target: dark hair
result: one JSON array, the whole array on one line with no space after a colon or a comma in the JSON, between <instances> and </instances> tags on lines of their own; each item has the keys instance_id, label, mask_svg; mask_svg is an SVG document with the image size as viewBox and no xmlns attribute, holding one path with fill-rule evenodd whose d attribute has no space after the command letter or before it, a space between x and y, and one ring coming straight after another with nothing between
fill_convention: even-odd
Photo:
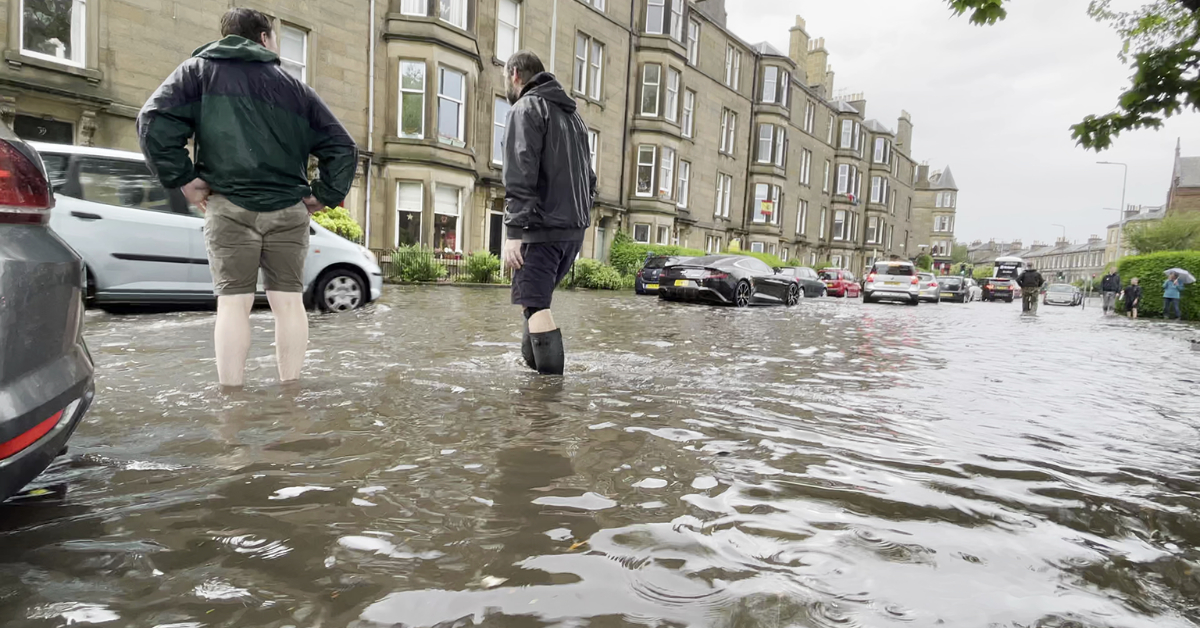
<instances>
[{"instance_id":1,"label":"dark hair","mask_svg":"<svg viewBox=\"0 0 1200 628\"><path fill-rule=\"evenodd\" d=\"M223 37L233 35L240 36L256 43L261 43L263 34L270 34L274 31L271 18L256 10L245 8L232 8L225 13L221 19L221 32Z\"/></svg>"},{"instance_id":2,"label":"dark hair","mask_svg":"<svg viewBox=\"0 0 1200 628\"><path fill-rule=\"evenodd\" d=\"M527 84L532 81L533 77L545 71L544 65L538 56L532 52L527 50L520 50L513 54L506 63L506 74L510 77L515 70L519 79L523 84Z\"/></svg>"}]
</instances>

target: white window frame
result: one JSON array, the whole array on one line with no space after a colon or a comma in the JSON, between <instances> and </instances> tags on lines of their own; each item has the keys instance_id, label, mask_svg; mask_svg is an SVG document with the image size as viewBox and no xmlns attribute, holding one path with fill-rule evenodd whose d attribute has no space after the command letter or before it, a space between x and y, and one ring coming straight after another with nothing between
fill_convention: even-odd
<instances>
[{"instance_id":1,"label":"white window frame","mask_svg":"<svg viewBox=\"0 0 1200 628\"><path fill-rule=\"evenodd\" d=\"M766 123L760 123L757 136L757 150L756 163L767 164L773 163L774 151L775 129L774 125Z\"/></svg>"},{"instance_id":2,"label":"white window frame","mask_svg":"<svg viewBox=\"0 0 1200 628\"><path fill-rule=\"evenodd\" d=\"M651 230L653 225L646 223L635 223L633 226L633 238L636 244L651 244L652 233ZM644 227L646 235L644 239L639 239L638 234L639 227Z\"/></svg>"},{"instance_id":3,"label":"white window frame","mask_svg":"<svg viewBox=\"0 0 1200 628\"><path fill-rule=\"evenodd\" d=\"M438 0L439 9L438 14L439 19L460 29L466 30L468 26L468 0ZM442 9L441 3L449 1L448 11ZM461 19L461 23L455 20L455 18Z\"/></svg>"},{"instance_id":4,"label":"white window frame","mask_svg":"<svg viewBox=\"0 0 1200 628\"><path fill-rule=\"evenodd\" d=\"M837 195L845 195L851 193L852 178L851 167L847 164L838 164Z\"/></svg>"},{"instance_id":5,"label":"white window frame","mask_svg":"<svg viewBox=\"0 0 1200 628\"><path fill-rule=\"evenodd\" d=\"M678 180L676 193L677 199L677 207L683 209L687 209L689 204L690 196L691 162L680 159L678 171Z\"/></svg>"},{"instance_id":6,"label":"white window frame","mask_svg":"<svg viewBox=\"0 0 1200 628\"><path fill-rule=\"evenodd\" d=\"M716 206L715 216L721 218L730 218L732 194L733 177L722 173L718 173L717 178L717 183Z\"/></svg>"},{"instance_id":7,"label":"white window frame","mask_svg":"<svg viewBox=\"0 0 1200 628\"><path fill-rule=\"evenodd\" d=\"M828 222L829 217L828 215L828 207L822 207L819 226L819 239L822 240L826 237L827 228L829 227Z\"/></svg>"},{"instance_id":8,"label":"white window frame","mask_svg":"<svg viewBox=\"0 0 1200 628\"><path fill-rule=\"evenodd\" d=\"M779 168L784 168L786 159L787 142L786 129L782 126L777 126L775 133L775 150L774 165Z\"/></svg>"},{"instance_id":9,"label":"white window frame","mask_svg":"<svg viewBox=\"0 0 1200 628\"><path fill-rule=\"evenodd\" d=\"M878 217L872 216L868 218L867 235L867 243L875 243L879 235L880 226Z\"/></svg>"},{"instance_id":10,"label":"white window frame","mask_svg":"<svg viewBox=\"0 0 1200 628\"><path fill-rule=\"evenodd\" d=\"M689 20L687 50L688 64L694 67L698 66L700 41L700 22L694 19Z\"/></svg>"},{"instance_id":11,"label":"white window frame","mask_svg":"<svg viewBox=\"0 0 1200 628\"><path fill-rule=\"evenodd\" d=\"M811 186L811 173L812 159L813 155L811 151L807 149L803 149L802 152L800 168L800 184L807 186Z\"/></svg>"},{"instance_id":12,"label":"white window frame","mask_svg":"<svg viewBox=\"0 0 1200 628\"><path fill-rule=\"evenodd\" d=\"M666 107L665 116L666 120L673 123L678 122L679 114L679 97L681 86L681 73L677 70L668 66L667 71Z\"/></svg>"},{"instance_id":13,"label":"white window frame","mask_svg":"<svg viewBox=\"0 0 1200 628\"><path fill-rule=\"evenodd\" d=\"M648 34L662 35L666 33L667 25L667 0L647 0L645 31ZM656 31L652 26L652 15L657 15L658 21L658 28Z\"/></svg>"},{"instance_id":14,"label":"white window frame","mask_svg":"<svg viewBox=\"0 0 1200 628\"><path fill-rule=\"evenodd\" d=\"M504 149L503 142L499 143L495 142L497 137L504 138L505 136L507 121L507 110L504 116L497 115L505 106L509 104L506 98L502 97L496 97L494 101L493 120L493 133L492 162L493 164L502 166L504 162ZM501 132L497 136L497 131Z\"/></svg>"},{"instance_id":15,"label":"white window frame","mask_svg":"<svg viewBox=\"0 0 1200 628\"><path fill-rule=\"evenodd\" d=\"M800 236L804 236L806 235L809 206L809 202L805 200L799 200L796 234Z\"/></svg>"},{"instance_id":16,"label":"white window frame","mask_svg":"<svg viewBox=\"0 0 1200 628\"><path fill-rule=\"evenodd\" d=\"M816 106L814 102L808 99L805 116L804 125L804 129L807 133L812 134L814 130L815 124Z\"/></svg>"},{"instance_id":17,"label":"white window frame","mask_svg":"<svg viewBox=\"0 0 1200 628\"><path fill-rule=\"evenodd\" d=\"M599 140L599 132L595 130L589 129L588 132L589 147L590 153L590 162L593 172L598 178L599 174L598 167L598 156L599 152L598 148Z\"/></svg>"},{"instance_id":18,"label":"white window frame","mask_svg":"<svg viewBox=\"0 0 1200 628\"><path fill-rule=\"evenodd\" d=\"M829 193L831 188L831 177L832 165L829 160L825 160L824 178L823 183L823 187L822 191L825 193Z\"/></svg>"},{"instance_id":19,"label":"white window frame","mask_svg":"<svg viewBox=\"0 0 1200 628\"><path fill-rule=\"evenodd\" d=\"M426 133L426 102L428 85L427 80L427 74L428 66L424 61L408 60L401 59L400 64L400 102L397 131L400 138L423 139ZM403 129L404 113L404 94L420 94L420 115L421 125L420 132L416 134L406 134ZM404 71L405 67L421 67L421 89L404 89Z\"/></svg>"},{"instance_id":20,"label":"white window frame","mask_svg":"<svg viewBox=\"0 0 1200 628\"><path fill-rule=\"evenodd\" d=\"M720 144L720 152L733 155L736 149L736 131L737 113L731 110L725 108L722 115L721 137Z\"/></svg>"},{"instance_id":21,"label":"white window frame","mask_svg":"<svg viewBox=\"0 0 1200 628\"><path fill-rule=\"evenodd\" d=\"M843 241L847 240L847 214L846 210L836 210L834 214L832 234L832 239L836 241Z\"/></svg>"},{"instance_id":22,"label":"white window frame","mask_svg":"<svg viewBox=\"0 0 1200 628\"><path fill-rule=\"evenodd\" d=\"M574 63L575 75L572 82L572 88L575 93L585 94L588 86L589 68L590 70L589 56L591 38L577 31L576 38Z\"/></svg>"},{"instance_id":23,"label":"white window frame","mask_svg":"<svg viewBox=\"0 0 1200 628\"><path fill-rule=\"evenodd\" d=\"M446 184L439 183L435 185L434 208L434 215L453 215L456 217L455 242L454 252L462 252L462 234L465 220L464 211L464 200L465 188ZM444 212L439 212L437 206L437 190L443 187L457 189L456 214L448 214Z\"/></svg>"},{"instance_id":24,"label":"white window frame","mask_svg":"<svg viewBox=\"0 0 1200 628\"><path fill-rule=\"evenodd\" d=\"M643 66L642 79L642 87L640 107L640 115L643 117L659 117L661 111L662 65L654 63L648 63ZM653 111L647 111L648 95L648 90L653 88ZM651 68L657 71L654 80L651 82Z\"/></svg>"},{"instance_id":25,"label":"white window frame","mask_svg":"<svg viewBox=\"0 0 1200 628\"><path fill-rule=\"evenodd\" d=\"M751 242L751 253L765 254L765 244L762 242Z\"/></svg>"},{"instance_id":26,"label":"white window frame","mask_svg":"<svg viewBox=\"0 0 1200 628\"><path fill-rule=\"evenodd\" d=\"M888 225L888 232L886 248L890 250L894 247L894 238L895 226L895 224Z\"/></svg>"},{"instance_id":27,"label":"white window frame","mask_svg":"<svg viewBox=\"0 0 1200 628\"><path fill-rule=\"evenodd\" d=\"M693 138L694 132L695 117L694 119L696 92L686 88L684 92L681 126L681 131L684 138Z\"/></svg>"},{"instance_id":28,"label":"white window frame","mask_svg":"<svg viewBox=\"0 0 1200 628\"><path fill-rule=\"evenodd\" d=\"M603 65L604 61L605 47L603 43L593 38L589 38L590 44L590 51L587 90L587 95L597 101L601 100L602 96Z\"/></svg>"},{"instance_id":29,"label":"white window frame","mask_svg":"<svg viewBox=\"0 0 1200 628\"><path fill-rule=\"evenodd\" d=\"M671 5L669 19L670 19L669 28L671 38L680 43L684 43L685 39L684 18L685 0L670 0Z\"/></svg>"},{"instance_id":30,"label":"white window frame","mask_svg":"<svg viewBox=\"0 0 1200 628\"><path fill-rule=\"evenodd\" d=\"M841 141L839 147L844 149L849 148L853 148L854 134L854 122L851 120L842 120L841 137Z\"/></svg>"},{"instance_id":31,"label":"white window frame","mask_svg":"<svg viewBox=\"0 0 1200 628\"><path fill-rule=\"evenodd\" d=\"M517 51L521 49L520 33L521 15L521 3L516 0L497 0L497 25L496 48L496 57L501 61L506 61ZM504 51L500 50L500 32L506 29L512 31L513 37L513 49L510 51ZM511 5L515 11L515 23L509 23L504 21L503 17L504 12L502 8L506 4Z\"/></svg>"},{"instance_id":32,"label":"white window frame","mask_svg":"<svg viewBox=\"0 0 1200 628\"><path fill-rule=\"evenodd\" d=\"M294 67L298 67L300 73L299 80L307 84L307 58L309 51L309 41L310 35L309 31L299 27L284 23L280 23L277 35L281 47L280 60L281 66L286 71L289 66ZM282 41L284 32L289 30L297 33L301 36L302 46L300 60L285 58L282 53Z\"/></svg>"},{"instance_id":33,"label":"white window frame","mask_svg":"<svg viewBox=\"0 0 1200 628\"><path fill-rule=\"evenodd\" d=\"M665 146L660 149L659 164L659 179L658 194L660 199L665 200L672 200L674 195L676 150Z\"/></svg>"},{"instance_id":34,"label":"white window frame","mask_svg":"<svg viewBox=\"0 0 1200 628\"><path fill-rule=\"evenodd\" d=\"M873 163L885 163L886 139L881 137L875 139L875 143L873 157Z\"/></svg>"},{"instance_id":35,"label":"white window frame","mask_svg":"<svg viewBox=\"0 0 1200 628\"><path fill-rule=\"evenodd\" d=\"M657 225L656 230L657 231L656 244L664 246L670 244L671 235L671 231L670 227L663 225Z\"/></svg>"},{"instance_id":36,"label":"white window frame","mask_svg":"<svg viewBox=\"0 0 1200 628\"><path fill-rule=\"evenodd\" d=\"M882 186L883 178L878 176L872 176L872 184L870 201L873 203L877 203L881 202L882 196Z\"/></svg>"},{"instance_id":37,"label":"white window frame","mask_svg":"<svg viewBox=\"0 0 1200 628\"><path fill-rule=\"evenodd\" d=\"M401 15L428 17L429 4L428 0L404 0L401 4Z\"/></svg>"},{"instance_id":38,"label":"white window frame","mask_svg":"<svg viewBox=\"0 0 1200 628\"><path fill-rule=\"evenodd\" d=\"M418 234L417 245L422 247L424 240L424 184L420 181L415 181L397 180L396 185L396 208L397 216L394 222L394 235L393 240L394 246L399 247L399 212L414 213L418 215L419 229ZM405 209L401 207L401 195L400 191L404 185L415 185L418 189L419 207L416 209Z\"/></svg>"},{"instance_id":39,"label":"white window frame","mask_svg":"<svg viewBox=\"0 0 1200 628\"><path fill-rule=\"evenodd\" d=\"M637 161L634 180L635 188L635 196L643 198L653 198L655 189L654 182L655 171L657 164L658 146L644 144L638 146ZM643 168L649 168L650 174L649 189L643 191L639 188L641 179L640 174ZM642 160L647 151L649 151L650 160L648 164Z\"/></svg>"},{"instance_id":40,"label":"white window frame","mask_svg":"<svg viewBox=\"0 0 1200 628\"><path fill-rule=\"evenodd\" d=\"M438 134L439 140L452 142L465 143L465 124L467 101L467 73L445 66L439 66L438 71ZM458 104L457 137L447 137L441 135L441 101L444 99ZM461 77L461 100L442 94L442 87L446 72L455 74Z\"/></svg>"},{"instance_id":41,"label":"white window frame","mask_svg":"<svg viewBox=\"0 0 1200 628\"><path fill-rule=\"evenodd\" d=\"M780 75L780 69L776 66L765 66L763 73L763 79L760 102L767 103L775 103L778 96L777 92Z\"/></svg>"},{"instance_id":42,"label":"white window frame","mask_svg":"<svg viewBox=\"0 0 1200 628\"><path fill-rule=\"evenodd\" d=\"M603 12L606 8L606 0L582 0L585 4L589 4L598 10Z\"/></svg>"},{"instance_id":43,"label":"white window frame","mask_svg":"<svg viewBox=\"0 0 1200 628\"><path fill-rule=\"evenodd\" d=\"M725 68L725 85L737 91L739 89L740 77L741 51L731 44L727 48Z\"/></svg>"},{"instance_id":44,"label":"white window frame","mask_svg":"<svg viewBox=\"0 0 1200 628\"><path fill-rule=\"evenodd\" d=\"M74 0L71 7L71 25L72 57L59 57L25 48L25 27L24 0L15 0L17 5L18 35L17 47L21 55L51 62L72 67L82 68L86 67L87 59L88 15L87 0Z\"/></svg>"}]
</instances>

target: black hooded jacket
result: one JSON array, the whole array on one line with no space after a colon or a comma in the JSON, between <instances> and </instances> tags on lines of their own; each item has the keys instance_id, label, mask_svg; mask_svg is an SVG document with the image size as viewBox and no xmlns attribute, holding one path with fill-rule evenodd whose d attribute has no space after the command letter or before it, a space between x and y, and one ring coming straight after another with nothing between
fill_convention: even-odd
<instances>
[{"instance_id":1,"label":"black hooded jacket","mask_svg":"<svg viewBox=\"0 0 1200 628\"><path fill-rule=\"evenodd\" d=\"M1045 284L1044 279L1040 272L1035 269L1027 269L1021 273L1017 280L1018 285L1022 288L1040 288Z\"/></svg>"},{"instance_id":2,"label":"black hooded jacket","mask_svg":"<svg viewBox=\"0 0 1200 628\"><path fill-rule=\"evenodd\" d=\"M519 239L527 243L582 240L591 220L591 211L596 189L596 176L592 169L587 126L577 112L576 104L552 74L543 72L535 76L525 88L507 118L503 176L506 193L506 223L508 240Z\"/></svg>"},{"instance_id":3,"label":"black hooded jacket","mask_svg":"<svg viewBox=\"0 0 1200 628\"><path fill-rule=\"evenodd\" d=\"M1120 292L1122 288L1122 282L1119 274L1114 272L1104 276L1102 279L1102 292Z\"/></svg>"}]
</instances>

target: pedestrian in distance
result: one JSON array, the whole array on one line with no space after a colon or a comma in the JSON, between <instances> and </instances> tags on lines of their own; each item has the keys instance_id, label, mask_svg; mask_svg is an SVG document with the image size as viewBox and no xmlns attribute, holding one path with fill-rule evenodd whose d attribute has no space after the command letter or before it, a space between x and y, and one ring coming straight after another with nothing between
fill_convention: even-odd
<instances>
[{"instance_id":1,"label":"pedestrian in distance","mask_svg":"<svg viewBox=\"0 0 1200 628\"><path fill-rule=\"evenodd\" d=\"M1110 266L1109 273L1102 278L1101 285L1101 290L1103 294L1103 313L1107 315L1115 312L1115 306L1118 294L1122 291L1122 282L1119 274L1114 267Z\"/></svg>"},{"instance_id":2,"label":"pedestrian in distance","mask_svg":"<svg viewBox=\"0 0 1200 628\"><path fill-rule=\"evenodd\" d=\"M307 314L302 297L304 263L308 251L310 214L342 203L352 184L358 151L350 135L311 88L284 71L280 64L278 39L271 18L253 9L232 8L220 20L222 39L199 48L158 88L141 110L137 123L142 150L149 165L166 188L180 188L187 200L205 214L205 241L218 302L214 338L219 383L227 387L242 387L252 331L249 319L261 267L267 296L275 318L275 338L279 377L284 382L300 379L309 337ZM310 182L307 176L309 155L318 158L319 178ZM194 162L186 147L194 139Z\"/></svg>"},{"instance_id":3,"label":"pedestrian in distance","mask_svg":"<svg viewBox=\"0 0 1200 628\"><path fill-rule=\"evenodd\" d=\"M1184 286L1177 273L1171 273L1164 283L1164 317L1178 320L1182 320L1182 315L1180 302ZM1170 315L1174 311L1174 316Z\"/></svg>"},{"instance_id":4,"label":"pedestrian in distance","mask_svg":"<svg viewBox=\"0 0 1200 628\"><path fill-rule=\"evenodd\" d=\"M561 332L550 311L554 289L566 276L581 250L586 229L590 226L591 212L596 191L596 176L591 167L588 128L577 111L576 103L534 53L522 49L510 57L505 66L507 97L513 105L508 115L504 151L503 179L506 192L506 241L503 247L504 264L513 270L512 303L522 307L525 320L521 354L529 367L544 375L563 375L565 368L565 354Z\"/></svg>"},{"instance_id":5,"label":"pedestrian in distance","mask_svg":"<svg viewBox=\"0 0 1200 628\"><path fill-rule=\"evenodd\" d=\"M1131 279L1131 284L1124 289L1124 297L1125 309L1131 318L1136 319L1138 316L1138 310L1143 293L1139 278L1135 277Z\"/></svg>"},{"instance_id":6,"label":"pedestrian in distance","mask_svg":"<svg viewBox=\"0 0 1200 628\"><path fill-rule=\"evenodd\" d=\"M1040 272L1030 263L1023 272L1018 277L1017 282L1022 290L1022 304L1023 312L1031 312L1036 313L1038 309L1040 293L1045 281Z\"/></svg>"}]
</instances>

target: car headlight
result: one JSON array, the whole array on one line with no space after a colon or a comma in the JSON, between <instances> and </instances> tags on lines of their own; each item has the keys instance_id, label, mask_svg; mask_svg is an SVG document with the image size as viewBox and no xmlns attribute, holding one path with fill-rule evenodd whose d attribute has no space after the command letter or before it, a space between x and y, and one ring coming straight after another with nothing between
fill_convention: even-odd
<instances>
[{"instance_id":1,"label":"car headlight","mask_svg":"<svg viewBox=\"0 0 1200 628\"><path fill-rule=\"evenodd\" d=\"M360 252L371 264L378 265L378 259L374 253L364 246L359 245Z\"/></svg>"}]
</instances>

